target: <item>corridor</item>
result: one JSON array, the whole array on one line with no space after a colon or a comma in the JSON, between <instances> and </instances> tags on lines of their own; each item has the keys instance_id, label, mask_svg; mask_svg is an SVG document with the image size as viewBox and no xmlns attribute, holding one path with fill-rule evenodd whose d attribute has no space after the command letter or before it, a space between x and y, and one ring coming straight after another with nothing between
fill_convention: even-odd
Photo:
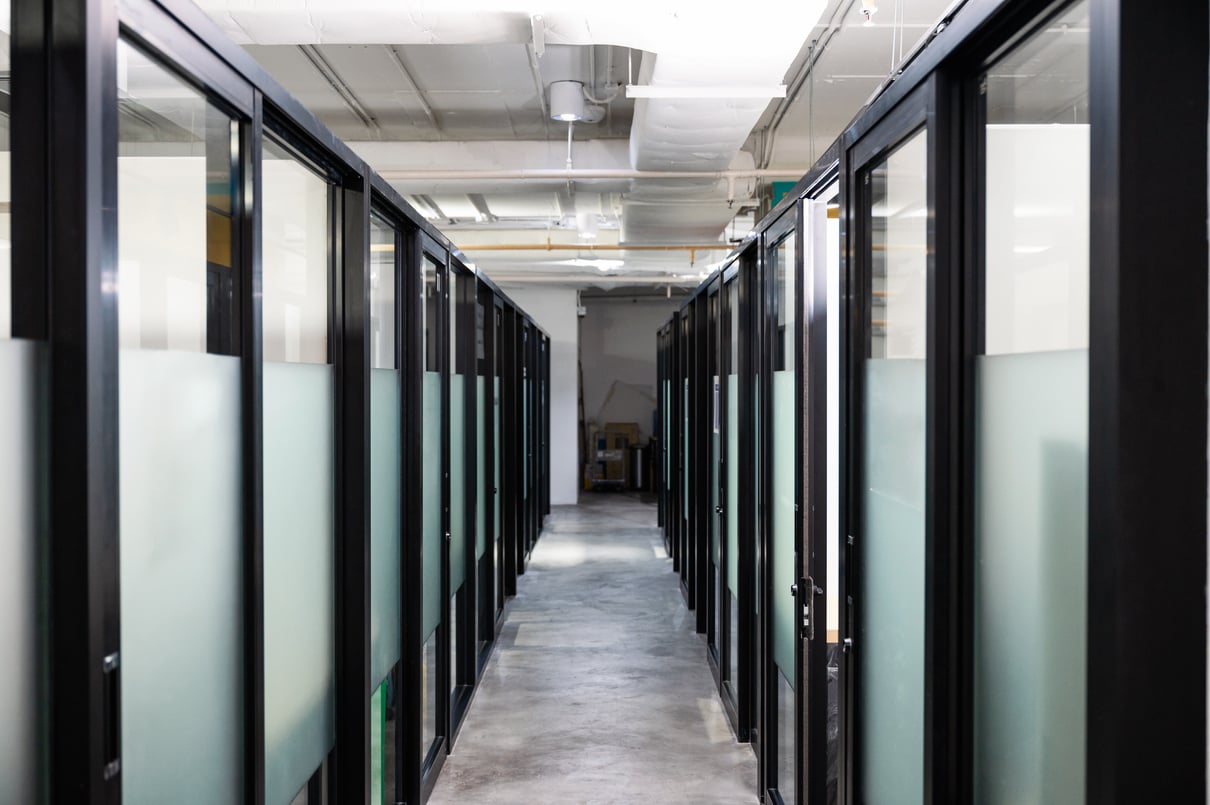
<instances>
[{"instance_id":1,"label":"corridor","mask_svg":"<svg viewBox=\"0 0 1210 805\"><path fill-rule=\"evenodd\" d=\"M656 507L628 497L584 495L579 506L553 507L525 575L518 579L518 596L508 605L497 648L485 671L476 698L430 800L431 805L508 803L578 805L657 801L683 803L745 803L755 801L756 760L749 746L736 744L714 686L701 637L696 634L656 524Z\"/></svg>"}]
</instances>

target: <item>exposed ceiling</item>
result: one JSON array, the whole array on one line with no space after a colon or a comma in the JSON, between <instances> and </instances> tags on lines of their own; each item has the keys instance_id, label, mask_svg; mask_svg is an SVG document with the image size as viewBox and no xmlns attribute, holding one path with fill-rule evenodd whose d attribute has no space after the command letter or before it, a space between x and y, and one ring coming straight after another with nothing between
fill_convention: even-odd
<instances>
[{"instance_id":1,"label":"exposed ceiling","mask_svg":"<svg viewBox=\"0 0 1210 805\"><path fill-rule=\"evenodd\" d=\"M592 9L577 0L551 0L512 9L507 0L201 0L199 4L282 84L452 238L480 268L501 283L532 281L595 287L695 285L747 232L770 197L771 181L792 181L806 172L918 40L927 34L953 0L886 0L867 26L860 0L772 0L756 14L675 0L619 0ZM567 124L549 119L549 84L562 80L580 81L597 121L575 123L569 159ZM692 88L717 96L703 99L628 99L625 85ZM781 83L790 89L785 99L727 97L726 87L766 87Z\"/></svg>"}]
</instances>

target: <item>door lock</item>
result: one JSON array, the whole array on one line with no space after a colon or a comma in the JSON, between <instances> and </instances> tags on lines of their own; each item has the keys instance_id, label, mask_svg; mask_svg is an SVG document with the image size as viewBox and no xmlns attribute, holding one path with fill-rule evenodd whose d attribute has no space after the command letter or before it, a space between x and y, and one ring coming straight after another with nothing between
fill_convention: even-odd
<instances>
[{"instance_id":1,"label":"door lock","mask_svg":"<svg viewBox=\"0 0 1210 805\"><path fill-rule=\"evenodd\" d=\"M721 515L724 513L724 508L720 505L716 505L715 510L716 514Z\"/></svg>"}]
</instances>

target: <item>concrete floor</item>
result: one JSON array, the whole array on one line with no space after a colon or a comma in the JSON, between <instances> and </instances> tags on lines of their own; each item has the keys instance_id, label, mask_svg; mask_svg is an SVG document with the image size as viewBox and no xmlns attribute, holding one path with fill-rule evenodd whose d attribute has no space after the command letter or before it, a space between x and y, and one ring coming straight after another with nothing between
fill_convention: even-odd
<instances>
[{"instance_id":1,"label":"concrete floor","mask_svg":"<svg viewBox=\"0 0 1210 805\"><path fill-rule=\"evenodd\" d=\"M431 805L543 804L586 805L656 802L729 804L756 802L756 760L749 746L736 743L720 703L706 657L656 525L656 507L622 495L583 495L580 506L554 507L525 575L518 580L518 595L508 606L501 636L465 722L430 800Z\"/></svg>"}]
</instances>

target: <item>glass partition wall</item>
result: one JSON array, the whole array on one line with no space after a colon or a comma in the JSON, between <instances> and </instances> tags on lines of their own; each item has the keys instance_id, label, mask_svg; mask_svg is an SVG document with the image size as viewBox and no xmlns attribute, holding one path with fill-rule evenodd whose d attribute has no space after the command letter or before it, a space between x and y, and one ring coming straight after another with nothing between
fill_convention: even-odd
<instances>
[{"instance_id":1,"label":"glass partition wall","mask_svg":"<svg viewBox=\"0 0 1210 805\"><path fill-rule=\"evenodd\" d=\"M436 255L426 249L423 255L420 310L423 316L423 383L421 489L422 522L423 592L421 687L421 758L426 775L437 760L445 729L446 698L441 681L447 672L449 644L442 628L446 597L444 591L448 560L445 519L447 513L443 450L446 428L442 378L444 321L446 272L445 255Z\"/></svg>"},{"instance_id":2,"label":"glass partition wall","mask_svg":"<svg viewBox=\"0 0 1210 805\"><path fill-rule=\"evenodd\" d=\"M116 56L126 79L118 97L118 285L121 639L123 802L239 800L244 788L243 509L241 379L236 288L241 265L237 223L240 155L237 122L151 56L122 40ZM286 527L273 503L303 485L317 492L316 521L296 535L303 573L289 588L268 588L267 605L276 634L294 633L298 639L266 647L274 693L268 702L268 789L294 795L323 761L331 744L331 651L330 628L331 474L331 384L327 366L285 368L317 371L313 388L300 379L300 394L316 394L314 406L277 425L303 438L291 474L268 473L267 564L291 560L276 547L298 521ZM325 305L328 270L325 241L316 292ZM319 363L326 364L326 307L318 323ZM266 381L269 404L278 404L277 375ZM326 218L326 189L320 180L320 238ZM307 671L297 675L284 669L300 661ZM268 449L266 465L282 460L275 449ZM178 739L183 724L188 724L189 741ZM267 254L281 242L269 237Z\"/></svg>"},{"instance_id":3,"label":"glass partition wall","mask_svg":"<svg viewBox=\"0 0 1210 805\"><path fill-rule=\"evenodd\" d=\"M990 65L977 81L982 251L974 279L979 296L971 321L975 332L974 423L974 802L1084 802L1088 529L1089 283L1089 3L1085 0L1035 25L1030 35Z\"/></svg>"},{"instance_id":4,"label":"glass partition wall","mask_svg":"<svg viewBox=\"0 0 1210 805\"><path fill-rule=\"evenodd\" d=\"M335 550L335 388L330 333L330 292L334 267L331 245L335 224L335 190L324 170L281 141L267 139L263 148L263 221L264 589L265 734L266 802L311 803L322 789L335 737Z\"/></svg>"},{"instance_id":5,"label":"glass partition wall","mask_svg":"<svg viewBox=\"0 0 1210 805\"><path fill-rule=\"evenodd\" d=\"M401 377L399 354L401 328L396 327L403 235L386 217L375 213L370 218L370 529L370 583L371 587L370 640L371 668L370 731L371 803L378 805L399 800L395 759L399 742L401 705L401 562L403 457Z\"/></svg>"}]
</instances>

